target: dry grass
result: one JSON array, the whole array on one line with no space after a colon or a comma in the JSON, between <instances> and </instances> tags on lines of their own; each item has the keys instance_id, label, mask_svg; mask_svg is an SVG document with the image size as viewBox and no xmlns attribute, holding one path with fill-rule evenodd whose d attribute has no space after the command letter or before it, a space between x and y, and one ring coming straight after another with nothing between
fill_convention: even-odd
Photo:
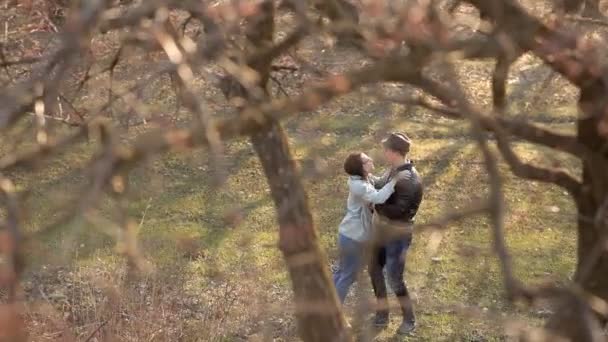
<instances>
[{"instance_id":1,"label":"dry grass","mask_svg":"<svg viewBox=\"0 0 608 342\"><path fill-rule=\"evenodd\" d=\"M237 142L230 147L235 159L227 183L218 191L208 183L208 171L199 169L200 155L171 155L157 161L152 169L131 179L136 193L131 200L130 211L136 219L150 206L138 235L144 255L156 268L150 276L126 281L126 264L115 253L113 240L103 233L104 228L83 222L47 238L43 254L37 256L34 263L53 268L47 262L65 266L64 273L50 272L50 277L37 280L40 268L32 269L30 300L38 302L37 288L51 283L64 291L65 302L50 302L59 317L67 318L65 329L82 340L104 322L109 321L98 333L124 340L147 340L170 341L178 338L195 341L240 340L252 336L271 336L278 340L294 340L295 334L290 307L290 288L281 258L275 246L277 237L273 210L259 167L246 142ZM337 225L342 215L346 195L345 178L339 171L343 156L353 149L377 152L378 116L392 129L405 129L416 141L413 156L425 180L426 192L418 220L423 223L440 215L442 211L461 207L485 194L485 177L479 156L473 144L455 123L432 119L426 113L414 110L403 113L401 108L393 107L387 112L378 104L362 99L369 107L362 107L353 96L331 105L332 109L309 115L319 124L307 133L298 132L298 120L310 124L311 119L296 119L290 123L294 132L296 153L301 160L320 159L327 169L306 181L322 244L333 257ZM491 252L489 224L485 218L473 218L451 226L443 233L439 249L428 250L428 233L418 235L408 257L407 279L416 297L420 326L414 341L502 340L505 332L492 320L481 317L465 318L453 306L464 305L502 314L521 316L539 325L547 310L511 307L504 300L499 269ZM546 185L524 182L508 175L506 187L508 197L507 238L514 257L517 274L529 283L550 279L566 281L574 267L574 209L568 197L559 190ZM566 158L546 154L530 145L517 146L524 159L541 163L560 162L572 168L577 167ZM226 212L235 207L248 207L237 226L225 226ZM32 336L37 338L61 329L39 323L32 326ZM378 333L377 341L392 341L395 325ZM42 209L51 206L48 198L41 197L34 201ZM34 309L31 323L40 322L40 314ZM34 217L33 227L46 218ZM349 309L355 299L349 299Z\"/></svg>"},{"instance_id":2,"label":"dry grass","mask_svg":"<svg viewBox=\"0 0 608 342\"><path fill-rule=\"evenodd\" d=\"M211 184L205 151L166 155L135 170L130 179L128 212L141 224L137 233L144 258L154 267L150 273L131 272L125 260L116 253L116 229L106 221L115 211L108 201L102 202L98 220L78 219L42 236L28 251L29 265L24 284L27 303L28 332L32 341L188 341L297 340L290 304L290 285L277 245L275 215L262 172L249 143L243 140L228 143L228 180L218 189ZM445 210L457 209L486 194L485 174L479 155L463 123L443 119L422 110L376 101L363 90L330 103L316 113L302 113L286 122L295 152L307 174L306 182L321 243L333 261L338 223L343 216L346 194L345 178L340 167L345 154L354 150L368 151L373 156L379 155L378 140L388 130L404 130L414 139L413 157L427 187L418 222L425 223L437 217ZM498 265L491 251L489 222L478 216L447 227L436 250L429 248L429 233L418 234L408 255L407 280L415 295L420 326L414 338L393 336L398 321L395 317L387 330L374 332L378 341L505 341L505 331L490 314L521 317L533 325L540 325L548 309L512 306L505 301ZM503 164L508 204L507 240L514 257L516 274L526 282L567 281L573 269L575 253L574 208L568 197L557 188L515 179ZM83 180L78 171L95 147L94 142L81 144L37 173L17 175L18 187L33 189L26 203L29 209L28 230L35 231L57 217L56 204L67 199ZM534 59L526 56L512 72L510 115L516 116L527 110L533 121L562 131L572 130L574 94L560 79L550 85L539 100L536 73L527 82L520 74L543 70ZM353 52L320 48L320 41L308 41L298 52L319 67L336 73L360 63ZM489 64L476 62L458 65L471 99L483 108L489 106ZM516 146L523 159L543 164L560 164L575 171L578 166L571 159L520 143ZM173 104L166 95L167 85L161 82L144 95L154 109L171 112ZM213 110L224 108L217 92L202 81L197 85ZM126 86L130 71L145 67L145 60L118 71ZM403 87L383 84L382 91L399 95ZM463 307L478 308L480 315L466 316L459 310ZM295 91L302 80L288 80L287 91ZM349 298L346 308L352 318L354 299ZM371 289L363 282L364 296L371 296ZM137 131L126 134L125 140L137 135ZM90 95L95 103L94 88Z\"/></svg>"}]
</instances>

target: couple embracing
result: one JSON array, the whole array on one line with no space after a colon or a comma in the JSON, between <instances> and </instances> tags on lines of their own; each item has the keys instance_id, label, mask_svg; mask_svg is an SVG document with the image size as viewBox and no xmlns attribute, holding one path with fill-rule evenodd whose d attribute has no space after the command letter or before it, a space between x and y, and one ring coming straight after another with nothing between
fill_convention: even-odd
<instances>
[{"instance_id":1,"label":"couple embracing","mask_svg":"<svg viewBox=\"0 0 608 342\"><path fill-rule=\"evenodd\" d=\"M340 252L338 269L334 275L334 282L340 301L344 301L352 284L356 281L358 273L367 265L373 288L377 301L374 323L377 327L386 327L389 322L389 309L384 271L385 267L389 285L398 299L403 319L397 333L410 334L415 328L415 318L411 299L404 281L405 257L412 240L414 219L422 198L423 189L419 175L408 157L411 141L404 133L391 133L382 143L388 168L382 176L376 177L371 173L374 168L373 160L364 153L354 153L348 156L344 164L345 171L349 176L348 182L349 192L347 203L347 212L339 227L338 245Z\"/></svg>"}]
</instances>

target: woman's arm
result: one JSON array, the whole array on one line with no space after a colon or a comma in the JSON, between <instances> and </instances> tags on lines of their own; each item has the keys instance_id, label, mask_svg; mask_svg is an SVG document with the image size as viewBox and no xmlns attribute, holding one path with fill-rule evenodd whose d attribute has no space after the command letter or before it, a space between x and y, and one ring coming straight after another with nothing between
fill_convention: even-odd
<instances>
[{"instance_id":1,"label":"woman's arm","mask_svg":"<svg viewBox=\"0 0 608 342\"><path fill-rule=\"evenodd\" d=\"M399 193L395 196L395 200L390 204L377 204L375 207L376 211L382 215L390 219L402 219L407 214L406 211L412 199L412 194L409 190L405 190L410 188L410 182L412 175L410 171L402 171L393 178L396 182L400 184Z\"/></svg>"},{"instance_id":2,"label":"woman's arm","mask_svg":"<svg viewBox=\"0 0 608 342\"><path fill-rule=\"evenodd\" d=\"M376 189L381 189L385 184L386 186L388 176L388 172L385 171L381 176L375 176L371 173L368 178L369 178L371 182Z\"/></svg>"},{"instance_id":3,"label":"woman's arm","mask_svg":"<svg viewBox=\"0 0 608 342\"><path fill-rule=\"evenodd\" d=\"M391 195L394 192L395 180L392 180L380 189L379 190L375 189L373 185L366 181L362 181L351 184L351 192L356 195L361 196L364 200L373 204L377 204L384 203Z\"/></svg>"}]
</instances>

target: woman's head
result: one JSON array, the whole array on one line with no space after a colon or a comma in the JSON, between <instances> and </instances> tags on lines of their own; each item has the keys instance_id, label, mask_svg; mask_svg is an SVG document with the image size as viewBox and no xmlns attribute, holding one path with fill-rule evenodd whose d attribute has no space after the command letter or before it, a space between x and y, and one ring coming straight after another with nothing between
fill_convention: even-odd
<instances>
[{"instance_id":1,"label":"woman's head","mask_svg":"<svg viewBox=\"0 0 608 342\"><path fill-rule=\"evenodd\" d=\"M346 173L352 176L360 176L364 178L374 169L373 161L370 157L363 153L351 153L346 159L344 163L344 169Z\"/></svg>"}]
</instances>

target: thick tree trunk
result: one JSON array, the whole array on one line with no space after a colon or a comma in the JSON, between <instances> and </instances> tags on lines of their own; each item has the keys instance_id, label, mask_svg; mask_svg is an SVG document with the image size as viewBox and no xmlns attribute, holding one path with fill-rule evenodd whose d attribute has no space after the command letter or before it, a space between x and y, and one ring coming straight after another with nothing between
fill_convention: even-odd
<instances>
[{"instance_id":1,"label":"thick tree trunk","mask_svg":"<svg viewBox=\"0 0 608 342\"><path fill-rule=\"evenodd\" d=\"M598 18L603 18L603 15L600 10L600 1L598 0L586 0L584 9L582 13L583 18L584 17L593 18L600 19Z\"/></svg>"},{"instance_id":2,"label":"thick tree trunk","mask_svg":"<svg viewBox=\"0 0 608 342\"><path fill-rule=\"evenodd\" d=\"M608 255L604 247L600 247L598 243L602 238L601 233L589 218L593 218L597 211L597 204L587 198L582 200L577 204L579 217L578 224L577 263L575 275L575 280L585 293L598 298L604 301L608 301ZM555 313L548 322L547 327L553 332L571 341L592 342L606 341L606 337L600 334L601 329L606 325L606 319L600 314L594 312L578 298L570 297L563 297Z\"/></svg>"},{"instance_id":3,"label":"thick tree trunk","mask_svg":"<svg viewBox=\"0 0 608 342\"><path fill-rule=\"evenodd\" d=\"M352 341L341 311L341 306L329 275L325 256L319 247L305 190L301 181L297 166L292 157L286 135L279 123L273 120L267 120L259 126L258 132L252 136L251 140L263 167L278 215L279 231L279 245L285 259L292 283L299 334L303 341L314 342ZM261 4L261 14L249 22L246 35L253 48L261 49L266 48L272 43L274 27L274 6L272 1L266 1ZM248 100L251 105L260 100L232 78L227 78L226 82L231 84L225 87L225 95L229 97L238 96ZM257 71L260 77L258 85L259 89L267 89L271 60L249 60L249 67Z\"/></svg>"},{"instance_id":4,"label":"thick tree trunk","mask_svg":"<svg viewBox=\"0 0 608 342\"><path fill-rule=\"evenodd\" d=\"M593 222L600 208L601 204L588 197L580 202L578 205L579 223L578 221L578 238L577 265L575 279L585 291L608 302L608 253L604 242L607 228L604 220L604 224L600 227ZM588 180L591 177L585 176ZM586 171L585 174L590 173Z\"/></svg>"},{"instance_id":5,"label":"thick tree trunk","mask_svg":"<svg viewBox=\"0 0 608 342\"><path fill-rule=\"evenodd\" d=\"M561 5L562 9L565 13L574 14L578 12L582 9L581 15L584 17L593 18L599 18L603 17L603 16L600 10L600 0L563 0Z\"/></svg>"},{"instance_id":6,"label":"thick tree trunk","mask_svg":"<svg viewBox=\"0 0 608 342\"><path fill-rule=\"evenodd\" d=\"M583 159L583 166L582 185L580 193L575 196L578 214L578 224L577 265L574 280L586 294L596 297L608 303L608 253L605 242L608 236L608 222L607 213L602 208L608 202L608 152L605 148L608 144L608 139L600 135L598 128L603 114L608 107L608 99L603 95L606 88L603 82L599 81L582 90L579 105L584 117L578 120L577 133L578 141L592 150L597 151L594 155ZM606 336L596 334L606 323L606 317L598 312L592 312L588 305L582 306L566 299L548 324L548 328L573 341L607 341Z\"/></svg>"},{"instance_id":7,"label":"thick tree trunk","mask_svg":"<svg viewBox=\"0 0 608 342\"><path fill-rule=\"evenodd\" d=\"M578 238L577 265L575 279L586 292L608 302L608 252L605 241L608 236L608 224L607 215L604 207L608 201L608 153L605 148L608 144L608 139L598 133L599 122L608 107L607 99L603 96L605 87L601 87L601 94L595 94L590 100L596 102L595 106L580 106L585 109L589 108L585 114L585 118L578 121L578 138L580 142L596 151L603 151L583 161L583 186L577 203L578 215ZM606 322L605 317L598 316L604 326ZM584 89L581 98L581 105L585 99Z\"/></svg>"},{"instance_id":8,"label":"thick tree trunk","mask_svg":"<svg viewBox=\"0 0 608 342\"><path fill-rule=\"evenodd\" d=\"M296 165L292 159L285 133L277 122L272 122L269 127L252 136L252 141L263 167L278 214L280 246L287 264L295 297L299 334L304 341L347 341L351 339L347 331L344 318L340 310L340 304L329 276L325 256L319 248L313 222L304 188L300 180Z\"/></svg>"},{"instance_id":9,"label":"thick tree trunk","mask_svg":"<svg viewBox=\"0 0 608 342\"><path fill-rule=\"evenodd\" d=\"M583 184L580 195L577 201L578 217L578 257L576 279L584 289L601 298L608 301L608 253L605 246L600 246L608 233L608 224L606 220L606 211L602 212L602 208L608 202L608 152L606 148L608 144L608 139L599 135L598 128L602 115L608 107L608 100L603 96L605 87L602 87L587 97L584 90L581 95L581 108L586 109L584 116L578 123L578 141L598 152L593 156L583 161ZM582 104L588 99L594 105L586 106Z\"/></svg>"}]
</instances>

